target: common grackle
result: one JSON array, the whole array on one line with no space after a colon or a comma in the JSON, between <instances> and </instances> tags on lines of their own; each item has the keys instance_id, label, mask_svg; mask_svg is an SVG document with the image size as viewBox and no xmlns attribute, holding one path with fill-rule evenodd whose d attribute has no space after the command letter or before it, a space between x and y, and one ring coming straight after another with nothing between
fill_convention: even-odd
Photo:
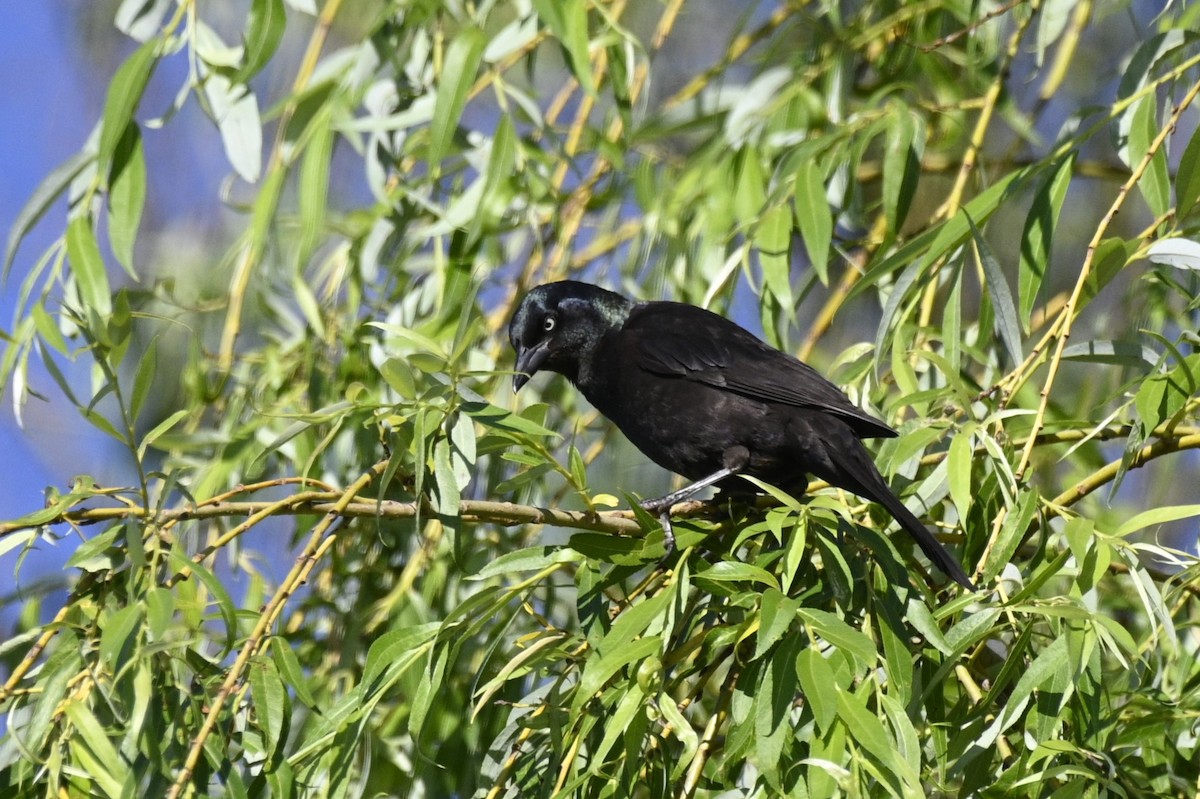
<instances>
[{"instance_id":1,"label":"common grackle","mask_svg":"<svg viewBox=\"0 0 1200 799\"><path fill-rule=\"evenodd\" d=\"M968 589L974 586L958 562L890 490L859 439L897 436L896 431L854 405L842 391L802 361L768 346L737 324L702 308L676 302L637 302L588 283L565 281L537 286L523 298L509 326L510 341L517 352L514 390L518 390L540 369L563 374L652 461L695 482L642 506L661 515L668 552L673 548L670 507L711 484L735 492L749 488L737 475L751 475L795 493L803 493L809 474L883 505L943 572Z\"/></svg>"}]
</instances>

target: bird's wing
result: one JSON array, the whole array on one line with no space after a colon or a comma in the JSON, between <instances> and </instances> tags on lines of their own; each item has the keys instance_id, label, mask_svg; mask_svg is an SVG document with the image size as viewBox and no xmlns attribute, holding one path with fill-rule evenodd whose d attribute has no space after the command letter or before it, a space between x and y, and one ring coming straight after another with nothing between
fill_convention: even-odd
<instances>
[{"instance_id":1,"label":"bird's wing","mask_svg":"<svg viewBox=\"0 0 1200 799\"><path fill-rule=\"evenodd\" d=\"M629 318L623 332L634 337L640 366L650 372L699 382L754 399L828 413L844 419L859 437L889 437L897 435L891 428L854 405L842 391L805 363L765 344L735 323L701 308L679 303L660 302L641 305Z\"/></svg>"}]
</instances>

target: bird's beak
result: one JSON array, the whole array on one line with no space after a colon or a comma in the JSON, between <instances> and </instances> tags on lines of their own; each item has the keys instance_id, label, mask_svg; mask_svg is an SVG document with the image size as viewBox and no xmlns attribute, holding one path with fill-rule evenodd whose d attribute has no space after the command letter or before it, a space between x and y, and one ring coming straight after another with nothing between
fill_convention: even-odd
<instances>
[{"instance_id":1,"label":"bird's beak","mask_svg":"<svg viewBox=\"0 0 1200 799\"><path fill-rule=\"evenodd\" d=\"M519 350L515 366L516 374L513 379L513 392L519 391L540 368L550 354L547 342L544 341L533 347L524 347Z\"/></svg>"}]
</instances>

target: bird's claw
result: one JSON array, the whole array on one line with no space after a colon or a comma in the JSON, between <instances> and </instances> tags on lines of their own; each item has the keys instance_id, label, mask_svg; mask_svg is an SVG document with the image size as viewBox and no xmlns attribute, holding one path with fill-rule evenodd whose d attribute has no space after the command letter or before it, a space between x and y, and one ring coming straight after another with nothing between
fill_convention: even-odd
<instances>
[{"instance_id":1,"label":"bird's claw","mask_svg":"<svg viewBox=\"0 0 1200 799\"><path fill-rule=\"evenodd\" d=\"M670 558L676 552L676 542L671 521L670 512L674 501L663 501L669 499L664 497L656 499L639 502L640 507L650 513L657 513L663 532L665 553L662 560Z\"/></svg>"}]
</instances>

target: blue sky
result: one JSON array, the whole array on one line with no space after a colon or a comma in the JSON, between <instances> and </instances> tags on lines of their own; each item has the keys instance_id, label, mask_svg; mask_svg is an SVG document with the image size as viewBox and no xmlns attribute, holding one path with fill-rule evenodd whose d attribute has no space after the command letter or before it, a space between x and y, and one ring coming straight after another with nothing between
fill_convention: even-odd
<instances>
[{"instance_id":1,"label":"blue sky","mask_svg":"<svg viewBox=\"0 0 1200 799\"><path fill-rule=\"evenodd\" d=\"M98 117L104 98L89 94L86 60L75 50L66 24L73 13L66 3L6 3L0 6L0 120L0 222L5 241L19 212L46 174L80 148ZM30 400L25 409L25 429L18 427L13 411L12 392L7 390L0 403L0 519L13 519L40 507L46 485L65 486L74 473L111 474L110 453L79 421L77 413L66 404ZM8 279L0 288L0 330L11 331L14 307L23 277L64 227L65 204L55 205L20 248ZM42 542L21 568L19 584L12 580L18 553L0 555L0 599L39 578L62 574L61 567L73 547L65 544L54 548ZM12 608L0 609L0 639L11 630Z\"/></svg>"}]
</instances>

